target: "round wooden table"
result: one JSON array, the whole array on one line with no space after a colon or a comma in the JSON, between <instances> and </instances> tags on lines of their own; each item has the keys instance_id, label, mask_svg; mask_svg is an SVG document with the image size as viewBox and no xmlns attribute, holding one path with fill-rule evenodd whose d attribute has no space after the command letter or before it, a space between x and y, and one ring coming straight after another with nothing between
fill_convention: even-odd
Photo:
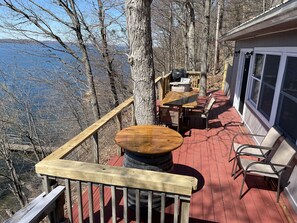
<instances>
[{"instance_id":1,"label":"round wooden table","mask_svg":"<svg viewBox=\"0 0 297 223\"><path fill-rule=\"evenodd\" d=\"M177 132L173 130L166 127L154 125L140 125L138 126L132 126L124 129L117 133L115 139L116 143L121 147L131 152L142 154L160 154L170 152L176 149L182 145L183 141L183 137Z\"/></svg>"},{"instance_id":2,"label":"round wooden table","mask_svg":"<svg viewBox=\"0 0 297 223\"><path fill-rule=\"evenodd\" d=\"M171 152L181 146L183 142L183 137L178 132L166 127L154 125L144 125L140 126L132 126L124 129L117 133L115 140L118 145L125 150L124 159L124 166L128 168L134 168L164 172L171 172L173 167L172 154ZM129 190L128 197L128 204L133 210L135 206L135 190ZM140 200L140 205L142 209L147 210L147 193L141 191ZM153 196L153 209L158 210L160 207L160 197Z\"/></svg>"}]
</instances>

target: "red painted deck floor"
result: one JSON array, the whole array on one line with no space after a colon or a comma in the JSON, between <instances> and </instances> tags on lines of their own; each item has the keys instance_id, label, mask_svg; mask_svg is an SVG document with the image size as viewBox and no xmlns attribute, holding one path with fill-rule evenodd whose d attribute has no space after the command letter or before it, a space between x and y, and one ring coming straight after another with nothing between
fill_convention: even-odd
<instances>
[{"instance_id":1,"label":"red painted deck floor","mask_svg":"<svg viewBox=\"0 0 297 223\"><path fill-rule=\"evenodd\" d=\"M214 92L216 102L211 112L209 123L209 132L203 128L191 128L191 135L187 130L184 135L184 142L182 146L173 152L174 166L174 173L192 176L198 178L198 190L193 192L191 200L190 213L190 222L239 222L264 223L297 222L297 217L286 197L281 193L280 203L276 203L276 191L272 189L264 178L252 176L247 178L244 189L246 192L241 200L239 200L239 192L242 180L242 174L234 180L230 175L233 164L228 162L228 156L232 138L235 134L243 131L247 131L245 127L241 125L241 120L235 109L231 107L226 96L222 96L222 92ZM173 214L173 210L170 205L166 210L166 222L172 222ZM122 165L123 157L114 157L110 162L111 165ZM252 139L247 137L240 140L246 143L253 143ZM111 222L111 214L107 212L105 218L107 222ZM95 219L99 217L98 207L95 203ZM111 207L108 193L105 199L107 204ZM135 219L131 210L131 223ZM87 210L84 218L88 223ZM118 218L116 222L123 222L123 219ZM94 196L99 196L95 190ZM247 184L250 189L247 191ZM116 211L121 213L121 210Z\"/></svg>"}]
</instances>

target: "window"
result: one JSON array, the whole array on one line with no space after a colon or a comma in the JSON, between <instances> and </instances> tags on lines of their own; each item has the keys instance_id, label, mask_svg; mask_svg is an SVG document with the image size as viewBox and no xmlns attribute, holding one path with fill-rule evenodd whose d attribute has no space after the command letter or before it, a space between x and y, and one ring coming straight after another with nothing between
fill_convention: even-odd
<instances>
[{"instance_id":1,"label":"window","mask_svg":"<svg viewBox=\"0 0 297 223\"><path fill-rule=\"evenodd\" d=\"M256 54L255 58L253 74L252 75L252 88L251 95L250 99L251 99L253 103L257 104L258 100L259 91L260 87L260 83L261 79L263 66L264 62L264 55L262 54Z\"/></svg>"},{"instance_id":2,"label":"window","mask_svg":"<svg viewBox=\"0 0 297 223\"><path fill-rule=\"evenodd\" d=\"M288 56L286 62L285 70L282 83L278 108L277 113L277 118L276 123L287 135L296 140L297 138L297 109L297 57Z\"/></svg>"},{"instance_id":3,"label":"window","mask_svg":"<svg viewBox=\"0 0 297 223\"><path fill-rule=\"evenodd\" d=\"M276 82L278 73L280 60L280 56L274 55L267 55L266 57L265 66L262 79L260 95L259 100L259 111L269 120L270 117L273 100Z\"/></svg>"},{"instance_id":4,"label":"window","mask_svg":"<svg viewBox=\"0 0 297 223\"><path fill-rule=\"evenodd\" d=\"M252 76L252 85L249 99L259 112L268 120L270 119L271 112L273 101L276 83L279 67L281 57L279 55L275 55L261 54L257 53L255 56L253 73Z\"/></svg>"}]
</instances>

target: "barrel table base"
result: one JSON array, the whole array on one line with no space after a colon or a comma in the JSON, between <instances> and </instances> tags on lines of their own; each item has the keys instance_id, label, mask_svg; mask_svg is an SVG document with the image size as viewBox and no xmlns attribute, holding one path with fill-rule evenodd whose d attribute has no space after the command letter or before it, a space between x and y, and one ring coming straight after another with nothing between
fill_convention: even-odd
<instances>
[{"instance_id":1,"label":"barrel table base","mask_svg":"<svg viewBox=\"0 0 297 223\"><path fill-rule=\"evenodd\" d=\"M171 172L173 167L172 154L171 152L166 153L162 154L142 154L130 152L126 150L124 156L124 167L130 168L134 168L148 170L163 172ZM140 210L146 211L148 207L148 193L145 191L140 191ZM135 209L135 190L129 188L128 193L128 205L130 209ZM152 206L153 210L160 210L161 202L161 197L157 195L153 195L152 202Z\"/></svg>"}]
</instances>

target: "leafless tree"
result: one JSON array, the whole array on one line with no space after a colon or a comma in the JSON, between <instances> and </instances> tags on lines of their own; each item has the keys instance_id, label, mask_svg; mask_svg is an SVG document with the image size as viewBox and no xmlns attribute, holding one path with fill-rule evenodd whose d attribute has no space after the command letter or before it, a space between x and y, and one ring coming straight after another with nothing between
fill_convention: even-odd
<instances>
[{"instance_id":1,"label":"leafless tree","mask_svg":"<svg viewBox=\"0 0 297 223\"><path fill-rule=\"evenodd\" d=\"M10 191L14 194L18 201L22 208L23 207L28 203L27 195L26 197L23 186L19 176L16 170L15 163L14 165L13 157L10 146L10 143L6 134L5 131L3 131L5 127L2 124L0 131L0 158L5 161L6 166L5 171L3 168L0 174L0 176L5 178L7 179L9 183L8 184Z\"/></svg>"},{"instance_id":2,"label":"leafless tree","mask_svg":"<svg viewBox=\"0 0 297 223\"><path fill-rule=\"evenodd\" d=\"M155 124L156 120L155 113L156 115L156 98L154 84L155 75L153 57L151 30L151 0L142 0L136 1L130 0L126 0L127 33L128 32L130 50L129 57L129 62L131 66L131 71L134 87L134 95L135 117L137 125L148 124Z\"/></svg>"},{"instance_id":3,"label":"leafless tree","mask_svg":"<svg viewBox=\"0 0 297 223\"><path fill-rule=\"evenodd\" d=\"M209 36L210 14L211 0L204 0L204 8L203 25L202 32L203 36L201 44L201 68L200 72L201 72L199 88L199 95L201 96L205 96L207 92L207 81L208 61L208 54Z\"/></svg>"},{"instance_id":4,"label":"leafless tree","mask_svg":"<svg viewBox=\"0 0 297 223\"><path fill-rule=\"evenodd\" d=\"M214 59L213 74L214 76L217 72L218 66L220 54L219 37L221 33L224 8L224 1L222 0L218 0L217 5L217 16L216 21L215 38L215 42L214 55Z\"/></svg>"},{"instance_id":5,"label":"leafless tree","mask_svg":"<svg viewBox=\"0 0 297 223\"><path fill-rule=\"evenodd\" d=\"M188 70L195 70L196 66L195 64L196 60L196 56L195 37L195 18L194 5L193 1L187 0L186 0L185 5L186 13L185 24L185 68Z\"/></svg>"}]
</instances>

